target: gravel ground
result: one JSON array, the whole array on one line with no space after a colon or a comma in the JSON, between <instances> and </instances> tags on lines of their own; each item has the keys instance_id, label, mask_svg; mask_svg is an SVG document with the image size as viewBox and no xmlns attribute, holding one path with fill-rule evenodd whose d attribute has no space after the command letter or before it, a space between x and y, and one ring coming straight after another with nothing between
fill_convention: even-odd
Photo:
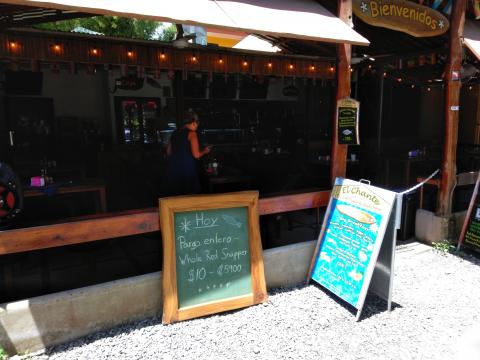
<instances>
[{"instance_id":1,"label":"gravel ground","mask_svg":"<svg viewBox=\"0 0 480 360\"><path fill-rule=\"evenodd\" d=\"M443 359L480 359L480 260L470 256L462 258L438 252L432 249L417 251L408 246L397 248L393 297L394 309L390 313L386 311L386 303L374 296L369 296L360 322L356 322L354 313L318 287L313 285L298 288L270 290L268 303L232 312L165 326L161 324L161 319L153 318L114 328L59 346L47 349L44 354L30 355L33 359L245 359ZM476 356L468 357L475 350Z\"/></svg>"}]
</instances>

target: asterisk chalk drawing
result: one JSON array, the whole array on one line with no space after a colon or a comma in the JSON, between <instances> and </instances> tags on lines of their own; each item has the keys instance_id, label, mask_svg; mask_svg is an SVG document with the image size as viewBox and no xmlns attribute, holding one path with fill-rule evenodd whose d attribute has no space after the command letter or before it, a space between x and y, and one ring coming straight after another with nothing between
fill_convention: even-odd
<instances>
[{"instance_id":1,"label":"asterisk chalk drawing","mask_svg":"<svg viewBox=\"0 0 480 360\"><path fill-rule=\"evenodd\" d=\"M444 21L442 20L440 20L438 26L439 24L440 29L443 29L445 25L444 26Z\"/></svg>"},{"instance_id":2,"label":"asterisk chalk drawing","mask_svg":"<svg viewBox=\"0 0 480 360\"><path fill-rule=\"evenodd\" d=\"M361 9L363 13L367 12L368 10L368 5L364 2L362 2L361 5Z\"/></svg>"},{"instance_id":3,"label":"asterisk chalk drawing","mask_svg":"<svg viewBox=\"0 0 480 360\"><path fill-rule=\"evenodd\" d=\"M180 229L184 231L185 233L189 231L190 231L191 221L188 221L185 217L184 219L181 223L180 225Z\"/></svg>"}]
</instances>

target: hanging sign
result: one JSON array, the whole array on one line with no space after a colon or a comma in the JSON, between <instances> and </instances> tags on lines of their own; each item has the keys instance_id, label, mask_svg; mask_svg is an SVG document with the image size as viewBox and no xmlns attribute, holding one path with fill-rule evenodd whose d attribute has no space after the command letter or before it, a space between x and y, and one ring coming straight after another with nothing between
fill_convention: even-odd
<instances>
[{"instance_id":1,"label":"hanging sign","mask_svg":"<svg viewBox=\"0 0 480 360\"><path fill-rule=\"evenodd\" d=\"M476 20L479 20L480 18L480 0L471 0L471 6L472 12L474 15Z\"/></svg>"},{"instance_id":2,"label":"hanging sign","mask_svg":"<svg viewBox=\"0 0 480 360\"><path fill-rule=\"evenodd\" d=\"M337 105L338 143L340 144L355 145L359 145L359 134L358 130L359 118L359 111L360 103L353 99L349 98L345 98L337 101Z\"/></svg>"},{"instance_id":3,"label":"hanging sign","mask_svg":"<svg viewBox=\"0 0 480 360\"><path fill-rule=\"evenodd\" d=\"M463 245L476 250L480 250L480 197L479 193L480 177L480 171L476 181L475 186L470 202L464 222L458 244L458 250Z\"/></svg>"},{"instance_id":4,"label":"hanging sign","mask_svg":"<svg viewBox=\"0 0 480 360\"><path fill-rule=\"evenodd\" d=\"M372 291L387 300L389 309L391 304L392 273L396 238L396 232L399 222L398 209L401 209L401 197L394 192L347 179L337 178L334 185L322 228L312 260L307 281L313 280L357 309L357 320L359 319L368 290Z\"/></svg>"},{"instance_id":5,"label":"hanging sign","mask_svg":"<svg viewBox=\"0 0 480 360\"><path fill-rule=\"evenodd\" d=\"M443 14L429 7L405 0L353 0L353 13L363 21L373 26L383 27L394 30L404 32L416 37L426 37L437 36L445 33L449 27L449 21Z\"/></svg>"},{"instance_id":6,"label":"hanging sign","mask_svg":"<svg viewBox=\"0 0 480 360\"><path fill-rule=\"evenodd\" d=\"M144 84L144 79L139 77L129 76L126 76L118 78L115 81L115 87L116 89L129 90L138 90L142 88Z\"/></svg>"},{"instance_id":7,"label":"hanging sign","mask_svg":"<svg viewBox=\"0 0 480 360\"><path fill-rule=\"evenodd\" d=\"M163 323L170 323L253 305L266 301L267 297L258 220L258 192L249 191L236 193L201 196L185 196L160 199L160 218L163 248Z\"/></svg>"}]
</instances>

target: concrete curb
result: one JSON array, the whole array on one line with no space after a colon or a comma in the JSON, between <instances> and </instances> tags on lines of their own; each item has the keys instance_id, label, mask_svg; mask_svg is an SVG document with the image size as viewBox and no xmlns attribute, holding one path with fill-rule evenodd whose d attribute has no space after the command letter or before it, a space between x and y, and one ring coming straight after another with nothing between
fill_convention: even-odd
<instances>
[{"instance_id":1,"label":"concrete curb","mask_svg":"<svg viewBox=\"0 0 480 360\"><path fill-rule=\"evenodd\" d=\"M416 213L415 230L415 238L430 245L439 242L446 240L458 240L464 220L466 215L466 211L453 213L451 217L444 217L438 216L434 213L423 209L418 209Z\"/></svg>"},{"instance_id":2,"label":"concrete curb","mask_svg":"<svg viewBox=\"0 0 480 360\"><path fill-rule=\"evenodd\" d=\"M53 345L63 343L88 334L140 319L160 315L162 311L161 272L157 272L77 289L61 292L0 305L0 345L10 354L32 352ZM316 241L310 241L263 251L267 288L273 288L301 284L305 281Z\"/></svg>"}]
</instances>

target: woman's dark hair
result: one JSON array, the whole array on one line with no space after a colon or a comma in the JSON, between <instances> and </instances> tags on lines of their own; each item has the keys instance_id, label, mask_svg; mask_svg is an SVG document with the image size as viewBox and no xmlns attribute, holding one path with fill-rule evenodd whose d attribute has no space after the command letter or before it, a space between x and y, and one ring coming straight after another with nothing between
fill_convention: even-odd
<instances>
[{"instance_id":1,"label":"woman's dark hair","mask_svg":"<svg viewBox=\"0 0 480 360\"><path fill-rule=\"evenodd\" d=\"M199 120L198 115L191 109L189 109L184 112L183 120L182 118L182 124L185 125L195 122L199 122Z\"/></svg>"}]
</instances>

